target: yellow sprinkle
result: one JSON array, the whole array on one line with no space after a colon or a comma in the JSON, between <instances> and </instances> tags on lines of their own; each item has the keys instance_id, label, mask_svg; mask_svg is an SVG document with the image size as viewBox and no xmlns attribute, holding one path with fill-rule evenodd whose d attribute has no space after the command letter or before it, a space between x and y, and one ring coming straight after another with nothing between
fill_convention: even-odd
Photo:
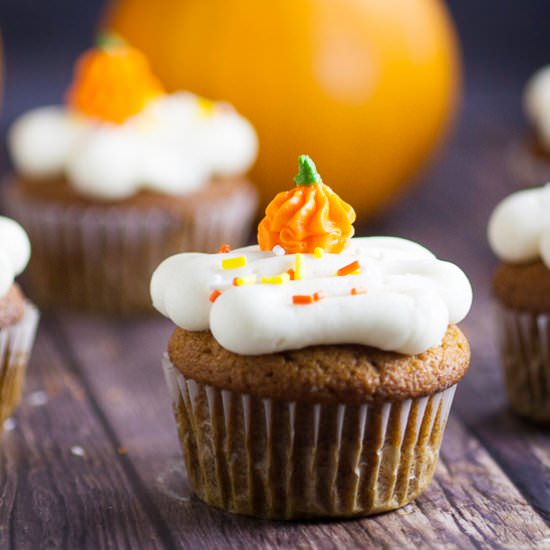
<instances>
[{"instance_id":1,"label":"yellow sprinkle","mask_svg":"<svg viewBox=\"0 0 550 550\"><path fill-rule=\"evenodd\" d=\"M239 286L255 284L256 280L256 278L253 274L249 276L235 277L233 281L234 286Z\"/></svg>"},{"instance_id":2,"label":"yellow sprinkle","mask_svg":"<svg viewBox=\"0 0 550 550\"><path fill-rule=\"evenodd\" d=\"M202 115L203 116L207 117L212 115L213 114L215 105L214 102L206 98L200 97L199 97L197 101L198 106L200 111Z\"/></svg>"},{"instance_id":3,"label":"yellow sprinkle","mask_svg":"<svg viewBox=\"0 0 550 550\"><path fill-rule=\"evenodd\" d=\"M303 277L303 257L301 253L296 253L295 256L295 270L294 268L295 274L294 279L297 280L301 280Z\"/></svg>"},{"instance_id":4,"label":"yellow sprinkle","mask_svg":"<svg viewBox=\"0 0 550 550\"><path fill-rule=\"evenodd\" d=\"M324 255L324 249L321 247L315 247L313 254L314 254L314 257L319 259L323 257Z\"/></svg>"},{"instance_id":5,"label":"yellow sprinkle","mask_svg":"<svg viewBox=\"0 0 550 550\"><path fill-rule=\"evenodd\" d=\"M262 283L267 284L284 284L290 281L290 276L287 272L271 277L263 277L261 280Z\"/></svg>"},{"instance_id":6,"label":"yellow sprinkle","mask_svg":"<svg viewBox=\"0 0 550 550\"><path fill-rule=\"evenodd\" d=\"M229 258L222 260L222 268L225 270L238 268L243 267L247 265L247 258L244 256Z\"/></svg>"}]
</instances>

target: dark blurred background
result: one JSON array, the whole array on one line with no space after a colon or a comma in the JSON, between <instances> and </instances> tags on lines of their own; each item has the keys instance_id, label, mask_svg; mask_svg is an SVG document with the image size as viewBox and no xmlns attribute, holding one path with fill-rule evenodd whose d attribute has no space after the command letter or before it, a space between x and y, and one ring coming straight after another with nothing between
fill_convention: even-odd
<instances>
[{"instance_id":1,"label":"dark blurred background","mask_svg":"<svg viewBox=\"0 0 550 550\"><path fill-rule=\"evenodd\" d=\"M471 145L476 145L479 130L484 132L484 139L490 139L492 125L498 121L501 135L503 123L513 128L525 126L520 101L522 88L527 78L539 67L550 62L550 1L543 0L449 0L448 4L454 17L462 46L464 65L464 99L454 139L465 140ZM0 0L0 27L3 37L5 61L4 99L0 119L0 132L3 137L7 127L16 116L32 106L59 102L71 76L72 66L77 54L89 46L93 39L98 19L105 2L100 0Z\"/></svg>"}]
</instances>

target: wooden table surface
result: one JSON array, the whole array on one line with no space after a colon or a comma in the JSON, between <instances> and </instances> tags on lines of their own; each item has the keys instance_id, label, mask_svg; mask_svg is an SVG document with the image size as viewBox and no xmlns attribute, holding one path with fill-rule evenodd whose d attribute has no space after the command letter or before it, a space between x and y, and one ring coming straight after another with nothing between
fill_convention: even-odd
<instances>
[{"instance_id":1,"label":"wooden table surface","mask_svg":"<svg viewBox=\"0 0 550 550\"><path fill-rule=\"evenodd\" d=\"M171 329L170 323L160 318L123 322L72 314L44 314L27 378L24 400L8 425L1 445L0 482L0 548L288 548L541 548L550 548L550 431L530 425L513 416L507 407L494 342L489 282L495 262L485 241L485 225L493 204L515 187L507 169L506 150L511 140L521 134L518 115L510 117L508 108L518 101L513 95L500 101L480 93L478 97L468 99L460 127L440 160L419 186L377 222L360 229L360 234L399 234L423 243L440 255L461 265L471 277L475 290L474 308L463 327L474 349L471 369L459 387L448 425L435 478L429 489L413 503L397 511L361 520L296 523L263 521L222 513L200 502L189 492L168 396L160 366L160 357Z\"/></svg>"}]
</instances>

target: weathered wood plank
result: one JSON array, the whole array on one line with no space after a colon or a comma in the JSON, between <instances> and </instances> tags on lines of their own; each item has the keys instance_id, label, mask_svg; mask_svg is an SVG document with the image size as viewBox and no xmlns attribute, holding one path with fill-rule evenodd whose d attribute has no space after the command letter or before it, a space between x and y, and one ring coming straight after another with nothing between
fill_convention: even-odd
<instances>
[{"instance_id":1,"label":"weathered wood plank","mask_svg":"<svg viewBox=\"0 0 550 550\"><path fill-rule=\"evenodd\" d=\"M217 512L193 498L187 488L168 397L159 364L159 357L172 327L165 320L127 323L103 322L76 316L63 316L60 322L66 343L118 437L127 450L127 455L177 543L191 547L219 546L235 548L244 541L267 548L311 546L328 549L336 540L339 547L363 547L368 544L385 547L405 547L414 544L420 547L473 548L488 544L506 543L511 546L543 541L550 533L544 523L482 447L455 419L451 419L446 438L442 462L433 485L418 501L397 512L359 521L299 524L259 521Z\"/></svg>"},{"instance_id":2,"label":"weathered wood plank","mask_svg":"<svg viewBox=\"0 0 550 550\"><path fill-rule=\"evenodd\" d=\"M162 542L142 503L134 491L113 444L97 416L80 381L67 367L51 339L46 324L42 323L28 374L24 401L12 419L16 426L5 434L1 444L0 499L0 548L136 548L136 541L141 541L149 548L162 548Z\"/></svg>"}]
</instances>

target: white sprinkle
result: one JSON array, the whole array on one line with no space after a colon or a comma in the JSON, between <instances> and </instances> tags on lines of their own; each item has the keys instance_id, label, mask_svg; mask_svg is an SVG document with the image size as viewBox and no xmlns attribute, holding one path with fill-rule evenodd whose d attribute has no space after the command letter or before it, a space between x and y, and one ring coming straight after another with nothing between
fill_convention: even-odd
<instances>
[{"instance_id":1,"label":"white sprinkle","mask_svg":"<svg viewBox=\"0 0 550 550\"><path fill-rule=\"evenodd\" d=\"M275 247L273 247L272 251L275 256L282 256L286 254L286 252L284 248L279 245L275 245Z\"/></svg>"},{"instance_id":2,"label":"white sprinkle","mask_svg":"<svg viewBox=\"0 0 550 550\"><path fill-rule=\"evenodd\" d=\"M70 450L72 454L76 456L83 457L85 456L85 452L84 450L81 446L75 445L76 446L72 446Z\"/></svg>"},{"instance_id":3,"label":"white sprinkle","mask_svg":"<svg viewBox=\"0 0 550 550\"><path fill-rule=\"evenodd\" d=\"M209 289L211 290L215 290L221 284L223 280L221 275L219 274L214 274L211 279L209 283Z\"/></svg>"},{"instance_id":4,"label":"white sprinkle","mask_svg":"<svg viewBox=\"0 0 550 550\"><path fill-rule=\"evenodd\" d=\"M3 426L3 427L6 432L11 431L16 427L16 423L14 419L12 418L8 418L4 421Z\"/></svg>"},{"instance_id":5,"label":"white sprinkle","mask_svg":"<svg viewBox=\"0 0 550 550\"><path fill-rule=\"evenodd\" d=\"M46 393L44 391L40 390L34 392L29 395L27 399L28 403L32 406L41 406L45 405L48 401L48 397Z\"/></svg>"}]
</instances>

